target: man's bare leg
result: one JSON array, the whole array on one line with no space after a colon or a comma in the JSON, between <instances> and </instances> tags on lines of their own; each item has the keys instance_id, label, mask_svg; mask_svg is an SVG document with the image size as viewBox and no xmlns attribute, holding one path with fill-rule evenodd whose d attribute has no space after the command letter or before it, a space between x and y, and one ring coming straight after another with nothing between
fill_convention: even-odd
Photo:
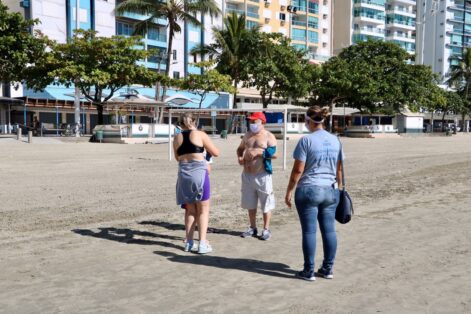
<instances>
[{"instance_id":1,"label":"man's bare leg","mask_svg":"<svg viewBox=\"0 0 471 314\"><path fill-rule=\"evenodd\" d=\"M251 228L256 229L256 217L257 209L249 209L248 211L250 226Z\"/></svg>"},{"instance_id":2,"label":"man's bare leg","mask_svg":"<svg viewBox=\"0 0 471 314\"><path fill-rule=\"evenodd\" d=\"M271 211L263 214L264 228L265 229L269 230L271 215Z\"/></svg>"}]
</instances>

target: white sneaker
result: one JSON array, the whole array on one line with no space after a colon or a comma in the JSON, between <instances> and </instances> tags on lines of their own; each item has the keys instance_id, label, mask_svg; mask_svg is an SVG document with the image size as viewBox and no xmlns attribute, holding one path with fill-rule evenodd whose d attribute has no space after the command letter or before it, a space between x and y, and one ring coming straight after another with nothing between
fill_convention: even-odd
<instances>
[{"instance_id":1,"label":"white sneaker","mask_svg":"<svg viewBox=\"0 0 471 314\"><path fill-rule=\"evenodd\" d=\"M199 243L198 254L204 254L211 253L213 250L209 243L207 241L203 241Z\"/></svg>"}]
</instances>

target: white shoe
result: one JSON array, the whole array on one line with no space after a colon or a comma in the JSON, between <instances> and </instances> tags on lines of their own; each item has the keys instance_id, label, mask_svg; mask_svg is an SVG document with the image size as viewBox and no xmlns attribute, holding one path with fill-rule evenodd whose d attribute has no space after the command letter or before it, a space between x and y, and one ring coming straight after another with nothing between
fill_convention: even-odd
<instances>
[{"instance_id":1,"label":"white shoe","mask_svg":"<svg viewBox=\"0 0 471 314\"><path fill-rule=\"evenodd\" d=\"M213 250L209 243L206 241L199 243L198 254L204 254L211 253Z\"/></svg>"}]
</instances>

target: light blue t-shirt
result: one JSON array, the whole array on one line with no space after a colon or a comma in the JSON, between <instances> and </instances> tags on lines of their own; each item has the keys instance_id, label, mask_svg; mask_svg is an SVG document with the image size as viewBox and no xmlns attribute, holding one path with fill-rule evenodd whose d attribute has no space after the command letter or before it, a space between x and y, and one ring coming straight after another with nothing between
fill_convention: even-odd
<instances>
[{"instance_id":1,"label":"light blue t-shirt","mask_svg":"<svg viewBox=\"0 0 471 314\"><path fill-rule=\"evenodd\" d=\"M337 137L324 130L318 130L300 139L293 153L293 158L305 163L305 169L298 183L298 186L332 186L336 181L336 172L340 149L340 144Z\"/></svg>"}]
</instances>

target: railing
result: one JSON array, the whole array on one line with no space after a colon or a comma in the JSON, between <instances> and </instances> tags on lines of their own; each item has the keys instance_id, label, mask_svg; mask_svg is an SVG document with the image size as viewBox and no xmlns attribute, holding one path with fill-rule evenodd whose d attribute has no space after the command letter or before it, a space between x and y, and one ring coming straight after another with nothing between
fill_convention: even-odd
<instances>
[{"instance_id":1,"label":"railing","mask_svg":"<svg viewBox=\"0 0 471 314\"><path fill-rule=\"evenodd\" d=\"M355 27L357 28L354 28L354 31L368 32L373 33L384 34L386 30L377 28L359 27Z\"/></svg>"},{"instance_id":2,"label":"railing","mask_svg":"<svg viewBox=\"0 0 471 314\"><path fill-rule=\"evenodd\" d=\"M302 21L292 20L292 25L298 26L302 26L304 27L306 26L306 22L304 21Z\"/></svg>"},{"instance_id":3,"label":"railing","mask_svg":"<svg viewBox=\"0 0 471 314\"><path fill-rule=\"evenodd\" d=\"M380 21L384 21L385 17L385 15L374 15L365 13L362 13L354 15L354 17L364 17L377 20Z\"/></svg>"},{"instance_id":4,"label":"railing","mask_svg":"<svg viewBox=\"0 0 471 314\"><path fill-rule=\"evenodd\" d=\"M354 3L357 4L363 3L364 4L374 5L384 7L384 5L382 4L376 3L376 1L370 0L355 0Z\"/></svg>"},{"instance_id":5,"label":"railing","mask_svg":"<svg viewBox=\"0 0 471 314\"><path fill-rule=\"evenodd\" d=\"M389 37L397 37L409 39L415 39L415 36L409 36L408 34L402 33L391 33L386 35Z\"/></svg>"}]
</instances>

